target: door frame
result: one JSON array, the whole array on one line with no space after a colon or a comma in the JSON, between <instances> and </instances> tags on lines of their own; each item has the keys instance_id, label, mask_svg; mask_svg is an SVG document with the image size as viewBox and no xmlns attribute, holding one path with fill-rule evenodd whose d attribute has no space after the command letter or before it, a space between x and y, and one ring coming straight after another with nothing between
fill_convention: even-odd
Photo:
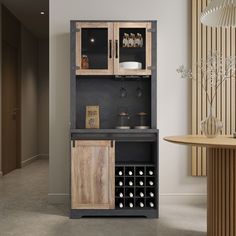
<instances>
[{"instance_id":1,"label":"door frame","mask_svg":"<svg viewBox=\"0 0 236 236\"><path fill-rule=\"evenodd\" d=\"M1 62L1 69L3 66L3 50L4 44L7 44L16 49L18 53L18 65L17 90L17 95L16 93L17 101L17 105L18 111L17 109L16 140L16 168L20 168L22 167L21 160L21 28L20 24L18 20L6 7L2 6L2 34L1 49L2 53ZM4 155L3 150L3 142L5 137L4 137L2 129L3 125L3 118L2 120L3 109L5 98L3 88L3 79L4 81L2 70L1 73L1 91L0 89L1 95L1 166L2 170L1 170L3 175L7 174L6 171L6 164L7 159ZM12 25L13 30L8 35L9 29L9 25L5 24L10 17ZM13 33L13 37L17 37L11 41L10 34L12 37L11 33ZM13 42L17 42L17 44L15 43Z\"/></svg>"}]
</instances>

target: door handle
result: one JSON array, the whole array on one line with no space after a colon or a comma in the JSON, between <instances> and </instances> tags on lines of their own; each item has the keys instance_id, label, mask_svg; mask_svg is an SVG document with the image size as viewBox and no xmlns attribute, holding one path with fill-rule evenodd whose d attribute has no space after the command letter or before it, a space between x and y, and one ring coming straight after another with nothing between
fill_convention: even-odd
<instances>
[{"instance_id":1,"label":"door handle","mask_svg":"<svg viewBox=\"0 0 236 236\"><path fill-rule=\"evenodd\" d=\"M109 58L112 58L112 40L109 40Z\"/></svg>"},{"instance_id":2,"label":"door handle","mask_svg":"<svg viewBox=\"0 0 236 236\"><path fill-rule=\"evenodd\" d=\"M118 40L115 40L115 58L118 58Z\"/></svg>"},{"instance_id":3,"label":"door handle","mask_svg":"<svg viewBox=\"0 0 236 236\"><path fill-rule=\"evenodd\" d=\"M13 112L16 112L20 110L19 108L13 108Z\"/></svg>"},{"instance_id":4,"label":"door handle","mask_svg":"<svg viewBox=\"0 0 236 236\"><path fill-rule=\"evenodd\" d=\"M12 113L13 120L16 120L17 112L21 109L17 108L13 108Z\"/></svg>"}]
</instances>

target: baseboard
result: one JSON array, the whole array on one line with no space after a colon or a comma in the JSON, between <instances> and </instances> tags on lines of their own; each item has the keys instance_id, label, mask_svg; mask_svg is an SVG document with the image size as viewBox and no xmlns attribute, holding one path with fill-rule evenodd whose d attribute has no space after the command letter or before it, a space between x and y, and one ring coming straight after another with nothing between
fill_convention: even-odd
<instances>
[{"instance_id":1,"label":"baseboard","mask_svg":"<svg viewBox=\"0 0 236 236\"><path fill-rule=\"evenodd\" d=\"M48 196L48 202L51 204L69 204L70 200L70 194L62 193L49 193Z\"/></svg>"},{"instance_id":2,"label":"baseboard","mask_svg":"<svg viewBox=\"0 0 236 236\"><path fill-rule=\"evenodd\" d=\"M175 203L182 204L195 204L193 205L201 204L205 205L207 201L207 195L203 193L180 193L182 194L176 193L173 193L169 194L160 194L160 204L177 204ZM48 196L48 202L51 204L68 204L70 200L70 194L62 193L49 193Z\"/></svg>"},{"instance_id":3,"label":"baseboard","mask_svg":"<svg viewBox=\"0 0 236 236\"><path fill-rule=\"evenodd\" d=\"M160 204L185 204L198 205L203 204L201 205L206 205L207 203L207 194L203 193L170 193L168 194L160 194Z\"/></svg>"},{"instance_id":4,"label":"baseboard","mask_svg":"<svg viewBox=\"0 0 236 236\"><path fill-rule=\"evenodd\" d=\"M49 159L49 154L39 154L39 159Z\"/></svg>"},{"instance_id":5,"label":"baseboard","mask_svg":"<svg viewBox=\"0 0 236 236\"><path fill-rule=\"evenodd\" d=\"M39 159L39 155L35 155L35 156L28 158L28 159L21 162L21 166L24 167L30 164L38 159Z\"/></svg>"}]
</instances>

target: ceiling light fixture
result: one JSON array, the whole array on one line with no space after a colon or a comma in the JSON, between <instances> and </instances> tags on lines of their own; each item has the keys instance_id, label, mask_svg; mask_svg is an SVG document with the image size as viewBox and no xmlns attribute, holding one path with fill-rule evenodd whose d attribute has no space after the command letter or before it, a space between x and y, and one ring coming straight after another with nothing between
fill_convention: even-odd
<instances>
[{"instance_id":1,"label":"ceiling light fixture","mask_svg":"<svg viewBox=\"0 0 236 236\"><path fill-rule=\"evenodd\" d=\"M200 18L201 21L204 25L218 27L236 27L236 0L212 0L208 5L203 11Z\"/></svg>"}]
</instances>

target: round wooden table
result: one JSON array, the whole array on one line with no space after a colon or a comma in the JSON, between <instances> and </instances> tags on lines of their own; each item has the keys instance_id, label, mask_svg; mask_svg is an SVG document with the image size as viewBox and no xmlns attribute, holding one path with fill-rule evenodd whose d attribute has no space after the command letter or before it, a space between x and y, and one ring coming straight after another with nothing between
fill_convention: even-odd
<instances>
[{"instance_id":1,"label":"round wooden table","mask_svg":"<svg viewBox=\"0 0 236 236\"><path fill-rule=\"evenodd\" d=\"M176 136L163 138L164 140L175 143L196 146L203 146L207 148L207 195L208 193L207 202L207 236L236 236L236 139L230 136L219 136L215 138L206 138L205 136L197 135L187 135L185 136Z\"/></svg>"}]
</instances>

